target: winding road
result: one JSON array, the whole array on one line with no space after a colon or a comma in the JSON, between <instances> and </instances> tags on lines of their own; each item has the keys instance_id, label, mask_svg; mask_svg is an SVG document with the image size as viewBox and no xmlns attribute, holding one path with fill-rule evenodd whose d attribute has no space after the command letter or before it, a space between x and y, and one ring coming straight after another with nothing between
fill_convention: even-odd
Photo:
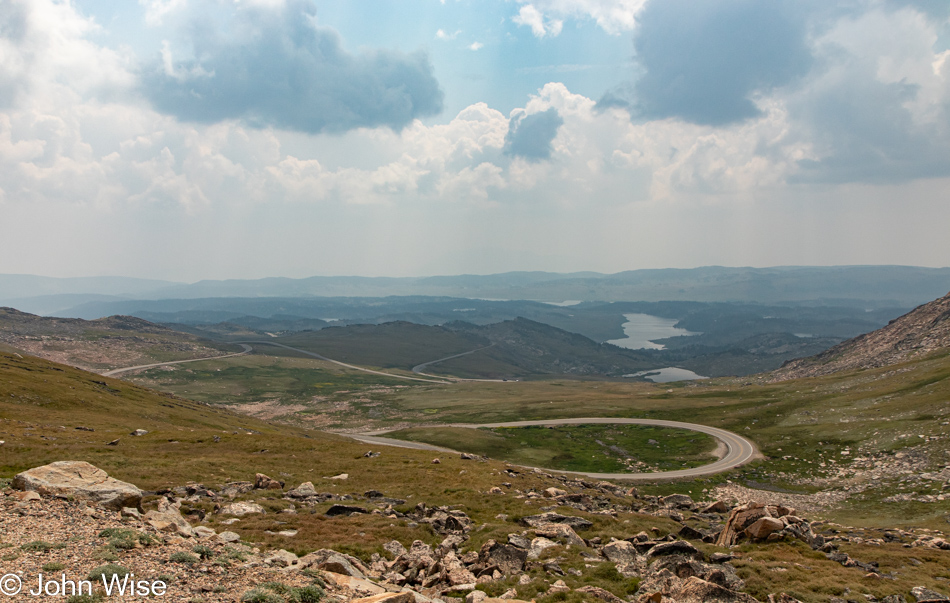
<instances>
[{"instance_id":1,"label":"winding road","mask_svg":"<svg viewBox=\"0 0 950 603\"><path fill-rule=\"evenodd\" d=\"M554 470L543 468L544 471L589 477L595 479L634 480L638 481L689 478L715 474L737 467L751 460L757 454L754 444L742 436L726 430L697 424L665 420L616 418L607 418L599 417L538 420L480 424L447 424L442 427L471 428L485 428L570 425L589 424L632 424L684 429L695 431L711 435L724 445L726 452L720 459L712 463L698 467L671 471L648 473L601 473ZM444 452L459 452L449 449L416 442L411 442L382 437L388 431L376 431L362 434L348 434L351 438L365 443Z\"/></svg>"},{"instance_id":2,"label":"winding road","mask_svg":"<svg viewBox=\"0 0 950 603\"><path fill-rule=\"evenodd\" d=\"M593 417L521 421L479 424L444 424L440 427L475 428L545 426L592 424L633 424L686 429L711 435L721 443L726 452L715 462L698 467L672 471L648 473L603 473L564 471L542 468L546 471L564 474L583 476L596 479L631 480L659 480L697 477L719 473L740 466L753 458L757 452L753 443L738 434L714 427L676 421L645 419ZM248 344L269 345L290 350L347 368L385 377L429 383L447 384L455 381L426 379L383 372L345 363L305 350L270 341L252 341L248 342L236 342L244 348L242 352L218 356L140 365L116 369L102 373L103 376L112 376L131 371L185 363L228 358L247 354L254 349ZM384 437L390 430L379 430L360 434L346 434L350 438L365 443L413 449L446 452L460 452L424 443L406 441ZM467 352L417 365L412 369L415 374L431 376L421 372L426 366L472 353L479 350ZM494 381L490 380L466 379L463 381Z\"/></svg>"},{"instance_id":3,"label":"winding road","mask_svg":"<svg viewBox=\"0 0 950 603\"><path fill-rule=\"evenodd\" d=\"M225 355L164 362L127 367L115 369L101 373L104 376L113 376L136 370L154 368L163 366L195 362L228 358L247 354L252 351L252 347L245 344L239 344L244 348L242 352L234 353Z\"/></svg>"}]
</instances>

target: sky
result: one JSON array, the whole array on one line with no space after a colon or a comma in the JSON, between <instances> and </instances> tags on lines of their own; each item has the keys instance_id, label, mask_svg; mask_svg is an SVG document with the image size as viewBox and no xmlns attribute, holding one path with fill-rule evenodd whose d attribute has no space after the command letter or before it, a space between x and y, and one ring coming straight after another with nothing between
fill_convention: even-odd
<instances>
[{"instance_id":1,"label":"sky","mask_svg":"<svg viewBox=\"0 0 950 603\"><path fill-rule=\"evenodd\" d=\"M328 275L415 276L524 270L617 272L639 268L859 264L950 266L950 1L938 0L590 0L0 0L0 273L76 276L117 275L178 280Z\"/></svg>"}]
</instances>

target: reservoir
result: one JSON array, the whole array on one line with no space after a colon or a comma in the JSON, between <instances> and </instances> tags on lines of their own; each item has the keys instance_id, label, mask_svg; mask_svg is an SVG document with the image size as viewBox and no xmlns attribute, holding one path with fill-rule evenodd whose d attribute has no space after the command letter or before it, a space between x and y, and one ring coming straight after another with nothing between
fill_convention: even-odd
<instances>
[{"instance_id":1,"label":"reservoir","mask_svg":"<svg viewBox=\"0 0 950 603\"><path fill-rule=\"evenodd\" d=\"M707 378L687 369L675 367L665 367L667 368L653 369L630 374L623 376L628 378L643 377L656 383L667 383L667 382L703 379Z\"/></svg>"},{"instance_id":2,"label":"reservoir","mask_svg":"<svg viewBox=\"0 0 950 603\"><path fill-rule=\"evenodd\" d=\"M658 317L646 314L633 313L624 315L627 321L623 326L625 338L606 341L611 344L629 349L651 349L660 350L665 349L664 345L653 343L653 340L679 336L689 336L702 334L674 327L678 320Z\"/></svg>"}]
</instances>

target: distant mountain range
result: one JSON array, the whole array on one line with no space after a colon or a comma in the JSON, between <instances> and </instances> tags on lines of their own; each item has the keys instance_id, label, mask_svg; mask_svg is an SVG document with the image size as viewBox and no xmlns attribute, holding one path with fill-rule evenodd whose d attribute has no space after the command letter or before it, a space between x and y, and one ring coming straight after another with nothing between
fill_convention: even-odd
<instances>
[{"instance_id":1,"label":"distant mountain range","mask_svg":"<svg viewBox=\"0 0 950 603\"><path fill-rule=\"evenodd\" d=\"M768 303L805 303L910 308L935 298L950 290L950 268L928 268L904 266L865 266L738 268L712 266L692 269L633 270L614 274L586 273L513 272L500 274L394 278L382 277L352 277L268 278L253 280L207 280L189 284L119 277L57 278L26 275L0 275L0 304L36 313L72 316L109 315L119 311L111 302L149 299L153 300L234 297L342 297L443 296L460 298L557 302L571 301L670 301L677 300Z\"/></svg>"}]
</instances>

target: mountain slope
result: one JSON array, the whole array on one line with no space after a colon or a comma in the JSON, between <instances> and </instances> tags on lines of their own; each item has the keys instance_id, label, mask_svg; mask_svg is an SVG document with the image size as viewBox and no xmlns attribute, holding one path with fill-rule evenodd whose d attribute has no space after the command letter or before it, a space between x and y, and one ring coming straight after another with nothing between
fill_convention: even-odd
<instances>
[{"instance_id":1,"label":"mountain slope","mask_svg":"<svg viewBox=\"0 0 950 603\"><path fill-rule=\"evenodd\" d=\"M790 361L772 374L772 380L777 381L805 377L815 377L848 370L873 368L891 365L910 360L950 346L950 293L943 297L915 309L880 329L843 342L815 356Z\"/></svg>"},{"instance_id":2,"label":"mountain slope","mask_svg":"<svg viewBox=\"0 0 950 603\"><path fill-rule=\"evenodd\" d=\"M37 316L9 308L0 308L0 343L36 356L90 370L99 370L155 362L196 358L220 355L228 351L237 351L236 346L214 342L130 316L112 316L91 321Z\"/></svg>"}]
</instances>

